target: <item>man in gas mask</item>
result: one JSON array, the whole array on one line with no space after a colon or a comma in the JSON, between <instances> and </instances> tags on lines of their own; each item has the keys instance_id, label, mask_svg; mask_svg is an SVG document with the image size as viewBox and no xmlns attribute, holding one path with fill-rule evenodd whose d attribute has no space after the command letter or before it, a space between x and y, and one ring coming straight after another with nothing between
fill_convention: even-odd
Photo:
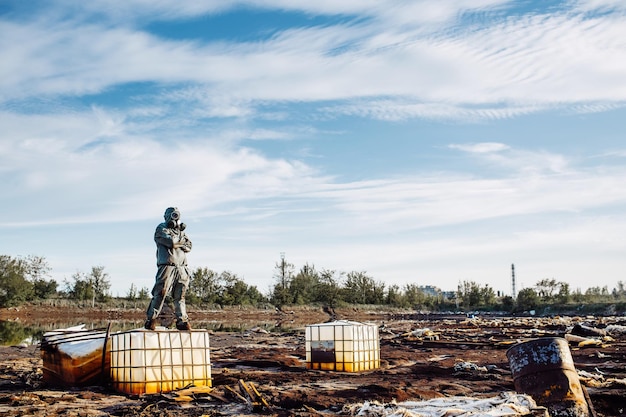
<instances>
[{"instance_id":1,"label":"man in gas mask","mask_svg":"<svg viewBox=\"0 0 626 417\"><path fill-rule=\"evenodd\" d=\"M185 295L190 279L190 274L187 264L186 253L192 249L192 243L184 232L186 225L180 221L180 211L175 207L168 207L165 212L164 217L165 221L157 226L154 236L157 248L156 254L158 267L155 284L152 291L152 298L147 311L147 320L145 324L145 329L154 330L156 325L156 319L160 313L167 295L171 294L174 301L176 320L176 328L180 330L191 330L186 310Z\"/></svg>"}]
</instances>

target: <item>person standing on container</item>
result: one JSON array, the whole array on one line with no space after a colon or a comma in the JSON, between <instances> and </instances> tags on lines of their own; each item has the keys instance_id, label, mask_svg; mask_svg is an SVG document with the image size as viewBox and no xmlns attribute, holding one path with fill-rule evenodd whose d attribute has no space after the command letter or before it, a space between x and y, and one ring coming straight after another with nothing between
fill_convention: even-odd
<instances>
[{"instance_id":1,"label":"person standing on container","mask_svg":"<svg viewBox=\"0 0 626 417\"><path fill-rule=\"evenodd\" d=\"M157 266L156 282L152 290L152 298L147 310L147 320L144 327L149 330L154 330L156 326L156 320L163 307L164 301L167 295L171 295L174 301L175 313L177 321L175 326L179 330L191 330L185 304L185 296L190 280L190 274L187 264L186 253L191 252L192 242L184 232L186 225L180 221L180 213L177 207L168 207L165 212L164 217L165 221L159 224L156 228L154 238L157 248L156 254Z\"/></svg>"}]
</instances>

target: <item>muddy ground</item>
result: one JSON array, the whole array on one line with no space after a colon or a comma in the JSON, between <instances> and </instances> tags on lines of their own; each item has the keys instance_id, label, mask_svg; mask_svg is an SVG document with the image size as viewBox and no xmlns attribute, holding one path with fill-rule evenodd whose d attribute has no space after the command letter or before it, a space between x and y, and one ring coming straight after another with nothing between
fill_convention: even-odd
<instances>
[{"instance_id":1,"label":"muddy ground","mask_svg":"<svg viewBox=\"0 0 626 417\"><path fill-rule=\"evenodd\" d=\"M565 336L576 323L596 329L618 328L626 325L626 317L582 317L514 318L483 316L405 314L349 309L337 311L336 318L370 322L380 326L381 367L377 370L359 373L312 371L305 368L304 325L327 321L330 317L320 309L306 309L288 312L235 310L191 313L192 323L210 325L224 320L239 323L240 330L226 331L215 328L210 330L213 389L211 393L197 391L184 398L173 394L130 396L117 393L104 385L66 389L43 383L40 352L37 345L0 347L0 416L125 416L210 416L255 415L294 416L349 415L343 406L374 400L385 403L453 396L484 398L515 390L505 350L518 341L544 336ZM573 358L596 414L600 416L626 416L626 334L616 331L586 347L578 347L578 342L569 343ZM53 322L68 311L49 308L45 313L29 308L0 311L0 320L41 321L45 319ZM82 311L70 311L73 318L78 313L88 320L142 321L142 311ZM260 394L253 405L240 386L240 381L253 384Z\"/></svg>"}]
</instances>

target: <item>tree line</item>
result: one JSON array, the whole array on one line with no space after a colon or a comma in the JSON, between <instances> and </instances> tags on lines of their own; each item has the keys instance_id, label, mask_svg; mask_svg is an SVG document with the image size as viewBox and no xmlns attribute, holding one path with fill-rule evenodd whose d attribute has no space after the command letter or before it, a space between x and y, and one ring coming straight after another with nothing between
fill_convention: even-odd
<instances>
[{"instance_id":1,"label":"tree line","mask_svg":"<svg viewBox=\"0 0 626 417\"><path fill-rule=\"evenodd\" d=\"M199 306L264 306L271 304L278 308L297 305L321 305L333 308L345 305L383 305L400 308L431 311L498 311L516 313L528 311L591 304L626 303L626 284L620 280L611 291L606 287L590 287L583 293L579 289L572 291L567 283L553 279L541 279L534 286L520 290L516 297L498 294L488 285L469 280L460 281L456 291L444 292L433 286L407 283L402 286L396 284L390 285L375 279L364 271L352 271L347 273L328 269L319 270L308 263L298 269L282 257L274 266L274 285L264 294L255 286L247 284L242 278L229 271L217 272L205 267L193 269L186 296L187 304ZM16 306L32 301L58 298L91 303L106 303L112 300L110 277L103 266L95 266L87 273L77 272L60 284L49 278L50 269L45 258L33 255L24 258L0 255L0 307ZM123 300L148 300L151 296L149 288L138 288L132 283Z\"/></svg>"}]
</instances>

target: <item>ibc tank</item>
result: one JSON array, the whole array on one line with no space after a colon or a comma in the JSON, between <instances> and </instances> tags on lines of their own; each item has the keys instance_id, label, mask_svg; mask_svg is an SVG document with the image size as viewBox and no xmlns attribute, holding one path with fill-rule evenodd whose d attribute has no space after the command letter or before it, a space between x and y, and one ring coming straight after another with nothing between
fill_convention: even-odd
<instances>
[{"instance_id":1,"label":"ibc tank","mask_svg":"<svg viewBox=\"0 0 626 417\"><path fill-rule=\"evenodd\" d=\"M211 370L209 344L209 333L205 330L180 331L167 329L152 331L141 329L111 334L110 371L111 381L114 389L123 393L136 395L168 392L192 384L198 386L211 386Z\"/></svg>"},{"instance_id":2,"label":"ibc tank","mask_svg":"<svg viewBox=\"0 0 626 417\"><path fill-rule=\"evenodd\" d=\"M380 353L378 329L376 325L344 320L330 322L306 326L305 333L306 355L306 369L356 372L376 369L380 367Z\"/></svg>"}]
</instances>

